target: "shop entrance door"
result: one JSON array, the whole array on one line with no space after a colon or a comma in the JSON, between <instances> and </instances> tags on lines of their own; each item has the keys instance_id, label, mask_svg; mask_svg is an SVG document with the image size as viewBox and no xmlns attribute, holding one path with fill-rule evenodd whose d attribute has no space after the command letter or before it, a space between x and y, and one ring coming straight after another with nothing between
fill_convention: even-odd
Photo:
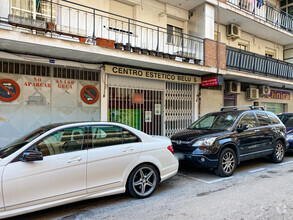
<instances>
[{"instance_id":1,"label":"shop entrance door","mask_svg":"<svg viewBox=\"0 0 293 220\"><path fill-rule=\"evenodd\" d=\"M174 83L170 82L166 82L165 103L165 136L169 137L178 132L186 128L191 125L192 121L193 105L192 106L193 100L193 85L191 84Z\"/></svg>"},{"instance_id":2,"label":"shop entrance door","mask_svg":"<svg viewBox=\"0 0 293 220\"><path fill-rule=\"evenodd\" d=\"M125 88L113 87L109 87L109 102L108 106L109 112L109 121L122 123L128 125L144 132L151 135L163 135L162 132L163 108L162 103L163 95L163 91L144 90L140 89Z\"/></svg>"}]
</instances>

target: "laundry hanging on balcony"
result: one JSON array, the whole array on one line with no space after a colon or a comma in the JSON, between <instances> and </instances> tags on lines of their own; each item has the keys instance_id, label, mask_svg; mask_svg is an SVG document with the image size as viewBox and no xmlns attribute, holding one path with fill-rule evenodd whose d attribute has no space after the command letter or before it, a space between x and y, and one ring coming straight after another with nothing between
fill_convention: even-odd
<instances>
[{"instance_id":1,"label":"laundry hanging on balcony","mask_svg":"<svg viewBox=\"0 0 293 220\"><path fill-rule=\"evenodd\" d=\"M264 0L257 0L257 8L259 8L264 5Z\"/></svg>"}]
</instances>

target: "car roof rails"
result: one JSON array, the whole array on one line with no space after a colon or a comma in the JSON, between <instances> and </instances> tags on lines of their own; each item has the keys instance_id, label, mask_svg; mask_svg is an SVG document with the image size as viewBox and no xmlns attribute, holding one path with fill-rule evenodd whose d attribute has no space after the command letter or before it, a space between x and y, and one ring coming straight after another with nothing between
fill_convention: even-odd
<instances>
[{"instance_id":1,"label":"car roof rails","mask_svg":"<svg viewBox=\"0 0 293 220\"><path fill-rule=\"evenodd\" d=\"M226 106L221 108L221 111L223 111L227 109L238 110L243 109L258 110L256 109L265 110L264 106L256 106L248 105L246 106Z\"/></svg>"}]
</instances>

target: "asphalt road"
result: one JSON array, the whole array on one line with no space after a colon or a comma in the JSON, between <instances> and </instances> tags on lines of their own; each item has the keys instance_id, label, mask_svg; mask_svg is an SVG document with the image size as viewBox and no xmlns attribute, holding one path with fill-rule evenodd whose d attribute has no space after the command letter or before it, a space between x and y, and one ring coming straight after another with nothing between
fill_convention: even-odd
<instances>
[{"instance_id":1,"label":"asphalt road","mask_svg":"<svg viewBox=\"0 0 293 220\"><path fill-rule=\"evenodd\" d=\"M89 200L49 209L17 217L16 219L54 219L67 220L90 219L138 219L142 220L161 219L206 219L211 220L216 219L226 220L231 219L235 220L254 219L293 219L293 153L289 153L282 164L273 164L265 159L261 159L244 162L238 167L234 175L228 178L220 178L210 171L181 166L178 174L170 179L160 184L156 191L151 197L141 200L132 198L125 194Z\"/></svg>"}]
</instances>

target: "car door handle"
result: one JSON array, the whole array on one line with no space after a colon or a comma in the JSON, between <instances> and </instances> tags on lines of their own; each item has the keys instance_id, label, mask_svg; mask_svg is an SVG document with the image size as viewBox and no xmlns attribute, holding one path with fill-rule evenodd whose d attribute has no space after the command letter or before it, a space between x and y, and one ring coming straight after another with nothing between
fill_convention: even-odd
<instances>
[{"instance_id":1,"label":"car door handle","mask_svg":"<svg viewBox=\"0 0 293 220\"><path fill-rule=\"evenodd\" d=\"M73 163L81 161L83 159L80 157L76 158L75 158L68 160L68 163Z\"/></svg>"},{"instance_id":2,"label":"car door handle","mask_svg":"<svg viewBox=\"0 0 293 220\"><path fill-rule=\"evenodd\" d=\"M134 148L132 147L128 147L124 149L123 152L129 152L134 150Z\"/></svg>"},{"instance_id":3,"label":"car door handle","mask_svg":"<svg viewBox=\"0 0 293 220\"><path fill-rule=\"evenodd\" d=\"M261 131L257 129L255 130L253 131L255 132L259 132Z\"/></svg>"}]
</instances>

